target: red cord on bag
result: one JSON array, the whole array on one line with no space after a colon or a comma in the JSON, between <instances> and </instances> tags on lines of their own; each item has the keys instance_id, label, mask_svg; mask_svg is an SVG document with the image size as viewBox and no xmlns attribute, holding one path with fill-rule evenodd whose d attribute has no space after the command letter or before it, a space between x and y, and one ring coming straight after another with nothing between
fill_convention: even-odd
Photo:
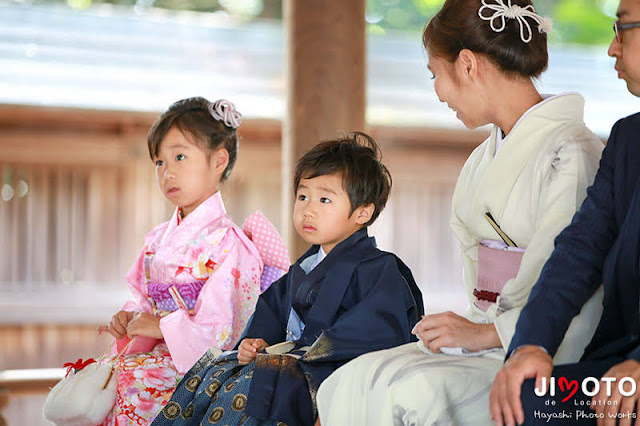
<instances>
[{"instance_id":1,"label":"red cord on bag","mask_svg":"<svg viewBox=\"0 0 640 426\"><path fill-rule=\"evenodd\" d=\"M69 362L63 364L63 368L67 368L67 371L65 377L69 375L70 374L72 369L73 369L75 373L81 370L86 367L86 366L96 362L96 360L92 358L90 358L84 361L80 358L75 363Z\"/></svg>"}]
</instances>

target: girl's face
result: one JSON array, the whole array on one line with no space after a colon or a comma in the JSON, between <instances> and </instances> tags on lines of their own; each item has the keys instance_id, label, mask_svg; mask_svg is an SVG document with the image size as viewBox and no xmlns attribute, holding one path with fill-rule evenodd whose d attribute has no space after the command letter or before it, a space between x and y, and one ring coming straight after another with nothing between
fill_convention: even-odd
<instances>
[{"instance_id":1,"label":"girl's face","mask_svg":"<svg viewBox=\"0 0 640 426\"><path fill-rule=\"evenodd\" d=\"M446 103L448 107L456 113L456 117L469 129L473 129L484 125L488 122L484 116L484 109L481 95L477 86L468 74L468 65L463 64L463 59L459 56L455 62L451 63L429 52L428 55L428 68L431 72L433 76L435 91L440 101Z\"/></svg>"},{"instance_id":2,"label":"girl's face","mask_svg":"<svg viewBox=\"0 0 640 426\"><path fill-rule=\"evenodd\" d=\"M157 156L154 160L156 167L156 176L159 188L162 193L171 203L182 208L182 212L185 217L203 202L217 192L222 173L228 162L228 155L224 149L219 149L210 155L193 142L190 135L186 136L177 127L172 127L162 141Z\"/></svg>"}]
</instances>

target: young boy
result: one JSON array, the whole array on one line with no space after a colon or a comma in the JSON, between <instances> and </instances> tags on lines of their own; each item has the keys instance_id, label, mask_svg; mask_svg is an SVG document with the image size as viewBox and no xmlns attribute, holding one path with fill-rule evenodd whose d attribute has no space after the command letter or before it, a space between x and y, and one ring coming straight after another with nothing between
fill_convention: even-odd
<instances>
[{"instance_id":1,"label":"young boy","mask_svg":"<svg viewBox=\"0 0 640 426\"><path fill-rule=\"evenodd\" d=\"M295 194L294 223L297 233L313 246L290 268L289 272L260 296L255 311L237 351L216 358L212 353L205 354L187 374L167 405L152 425L265 424L312 425L316 419L315 394L321 382L340 366L363 353L392 347L414 340L411 330L423 312L422 296L407 266L395 255L377 250L374 238L367 235L367 227L373 223L385 206L391 186L391 176L379 159L379 150L374 140L366 134L356 133L350 137L318 144L297 162L294 183Z\"/></svg>"}]
</instances>

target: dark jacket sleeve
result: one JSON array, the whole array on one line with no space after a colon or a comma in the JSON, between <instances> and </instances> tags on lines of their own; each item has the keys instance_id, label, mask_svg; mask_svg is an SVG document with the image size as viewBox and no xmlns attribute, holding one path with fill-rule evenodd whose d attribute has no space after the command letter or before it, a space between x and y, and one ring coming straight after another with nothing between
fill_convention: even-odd
<instances>
[{"instance_id":1,"label":"dark jacket sleeve","mask_svg":"<svg viewBox=\"0 0 640 426\"><path fill-rule=\"evenodd\" d=\"M604 151L594 183L587 191L587 197L569 226L562 231L555 240L555 249L545 265L537 282L532 289L527 303L520 315L508 353L523 345L538 345L544 347L552 357L561 343L572 319L579 313L582 307L602 283L603 267L606 258L618 234L616 211L617 184L614 171L616 162L619 156L618 135L622 120L613 127L609 141Z\"/></svg>"},{"instance_id":2,"label":"dark jacket sleeve","mask_svg":"<svg viewBox=\"0 0 640 426\"><path fill-rule=\"evenodd\" d=\"M341 314L331 326L324 331L311 348L301 359L306 362L333 361L346 361L368 352L389 348L412 341L414 337L410 332L418 319L419 310L409 285L400 270L394 256L384 255L376 259L365 262L358 267L344 301L354 297L358 299L356 303Z\"/></svg>"}]
</instances>

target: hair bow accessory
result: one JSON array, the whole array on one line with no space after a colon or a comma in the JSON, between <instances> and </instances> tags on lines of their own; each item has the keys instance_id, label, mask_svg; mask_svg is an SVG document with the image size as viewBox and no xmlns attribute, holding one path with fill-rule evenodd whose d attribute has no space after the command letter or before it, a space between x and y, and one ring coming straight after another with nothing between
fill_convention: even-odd
<instances>
[{"instance_id":1,"label":"hair bow accessory","mask_svg":"<svg viewBox=\"0 0 640 426\"><path fill-rule=\"evenodd\" d=\"M208 109L210 113L216 120L223 121L226 126L235 129L239 127L242 121L242 115L236 110L235 105L231 102L225 99L221 99L209 104Z\"/></svg>"},{"instance_id":2,"label":"hair bow accessory","mask_svg":"<svg viewBox=\"0 0 640 426\"><path fill-rule=\"evenodd\" d=\"M490 22L491 29L495 32L502 32L506 26L506 19L514 19L518 21L520 30L520 38L525 43L531 42L532 36L532 32L530 24L527 19L533 20L538 26L538 32L550 33L552 26L552 21L550 18L541 16L536 13L532 5L522 6L512 4L511 0L507 0L506 4L501 0L494 0L497 2L489 4L486 0L482 0L482 5L478 12L479 17L484 20ZM484 10L488 10L492 13L489 17L483 14ZM496 21L501 24L498 28Z\"/></svg>"}]
</instances>

